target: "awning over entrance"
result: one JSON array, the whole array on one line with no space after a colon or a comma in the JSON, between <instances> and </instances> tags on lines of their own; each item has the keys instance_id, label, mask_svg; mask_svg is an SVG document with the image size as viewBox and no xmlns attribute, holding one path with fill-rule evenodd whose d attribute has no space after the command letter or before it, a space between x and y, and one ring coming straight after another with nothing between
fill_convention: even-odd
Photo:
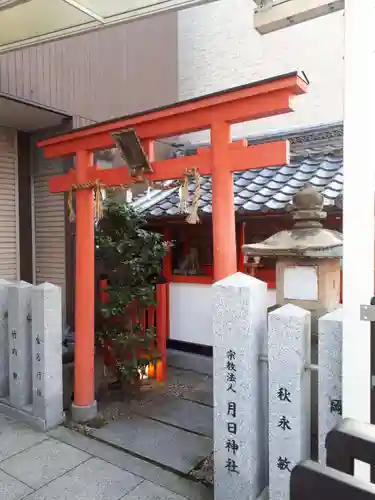
<instances>
[{"instance_id":1,"label":"awning over entrance","mask_svg":"<svg viewBox=\"0 0 375 500\"><path fill-rule=\"evenodd\" d=\"M3 93L0 93L0 126L5 126L26 132L30 132L46 128L55 127L61 124L66 119L70 117L68 115L51 110L13 97Z\"/></svg>"},{"instance_id":2,"label":"awning over entrance","mask_svg":"<svg viewBox=\"0 0 375 500\"><path fill-rule=\"evenodd\" d=\"M0 0L0 52L3 52L51 40L65 37L87 31L99 29L112 25L131 21L140 18L176 9L181 9L211 2L216 0L78 0Z\"/></svg>"}]
</instances>

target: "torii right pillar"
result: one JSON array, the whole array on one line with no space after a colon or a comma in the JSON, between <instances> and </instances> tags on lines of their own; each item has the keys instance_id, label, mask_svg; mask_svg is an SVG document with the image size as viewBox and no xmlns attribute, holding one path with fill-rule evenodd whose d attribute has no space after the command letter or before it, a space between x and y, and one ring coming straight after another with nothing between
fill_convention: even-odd
<instances>
[{"instance_id":1,"label":"torii right pillar","mask_svg":"<svg viewBox=\"0 0 375 500\"><path fill-rule=\"evenodd\" d=\"M369 302L374 293L374 219L375 167L373 147L375 132L375 1L345 0L345 47L344 144L343 247L343 296L344 318L343 345L343 416L357 419L364 422L370 422L370 322L360 321L360 306ZM369 467L361 463L356 466L356 476L369 480Z\"/></svg>"}]
</instances>

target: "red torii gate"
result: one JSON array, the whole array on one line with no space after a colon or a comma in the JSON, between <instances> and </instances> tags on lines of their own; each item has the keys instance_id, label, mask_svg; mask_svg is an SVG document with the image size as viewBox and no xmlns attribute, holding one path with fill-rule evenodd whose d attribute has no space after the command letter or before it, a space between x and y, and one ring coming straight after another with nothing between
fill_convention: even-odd
<instances>
[{"instance_id":1,"label":"red torii gate","mask_svg":"<svg viewBox=\"0 0 375 500\"><path fill-rule=\"evenodd\" d=\"M146 176L151 181L162 181L183 178L187 169L197 168L201 176L212 174L212 200L214 279L219 280L237 272L234 199L232 172L288 163L289 158L287 141L272 142L248 147L247 140L231 143L231 124L243 122L293 111L292 98L307 91L308 83L304 75L295 72L149 111L101 123L38 142L47 158L55 158L76 154L75 169L64 175L50 179L50 192L69 192L73 185L89 185L98 182L106 186L125 185L134 181L126 166L109 170L98 169L93 163L93 151L110 148L116 144L111 134L122 129L134 128L152 165L153 172ZM83 422L96 414L96 404L94 397L94 251L94 209L92 187L85 187L76 191L76 245L75 346L75 376L73 418ZM199 148L196 155L159 161L154 161L154 140L206 129L211 129L211 148Z\"/></svg>"}]
</instances>

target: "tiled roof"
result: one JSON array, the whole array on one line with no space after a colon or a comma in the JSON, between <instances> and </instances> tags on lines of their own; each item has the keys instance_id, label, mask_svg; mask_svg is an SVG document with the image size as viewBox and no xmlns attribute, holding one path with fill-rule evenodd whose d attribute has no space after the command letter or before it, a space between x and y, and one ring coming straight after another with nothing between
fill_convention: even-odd
<instances>
[{"instance_id":1,"label":"tiled roof","mask_svg":"<svg viewBox=\"0 0 375 500\"><path fill-rule=\"evenodd\" d=\"M307 157L301 161L292 160L290 165L279 167L272 167L250 170L234 174L234 190L236 211L240 213L257 212L285 209L295 193L308 183L316 187L324 196L326 205L334 205L342 194L343 186L343 156L330 153L321 158ZM142 196L134 201L134 206L139 212L146 216L160 217L165 216L175 216L180 214L180 203L178 187L167 191L153 191L150 197ZM208 214L212 212L211 199L211 177L203 177L201 186L200 211ZM192 183L189 187L190 200L195 187Z\"/></svg>"},{"instance_id":2,"label":"tiled roof","mask_svg":"<svg viewBox=\"0 0 375 500\"><path fill-rule=\"evenodd\" d=\"M308 183L317 188L324 196L326 205L336 205L341 199L343 187L343 154L341 145L327 146L317 148L311 147L291 155L291 164L280 167L270 167L239 172L233 174L234 182L235 210L239 213L252 213L286 209L295 193ZM134 201L135 208L144 215L154 217L177 216L181 213L180 209L179 188L174 188L167 191L152 191L150 196L143 195ZM202 177L201 192L199 209L202 214L210 214L212 210L211 202L212 198L210 177ZM193 182L189 187L189 197L191 201L194 186Z\"/></svg>"}]
</instances>

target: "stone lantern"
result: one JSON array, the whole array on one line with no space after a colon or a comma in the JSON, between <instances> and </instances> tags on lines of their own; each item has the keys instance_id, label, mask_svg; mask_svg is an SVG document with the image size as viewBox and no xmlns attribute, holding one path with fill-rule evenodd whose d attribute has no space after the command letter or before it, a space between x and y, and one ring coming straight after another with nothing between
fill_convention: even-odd
<instances>
[{"instance_id":1,"label":"stone lantern","mask_svg":"<svg viewBox=\"0 0 375 500\"><path fill-rule=\"evenodd\" d=\"M342 234L336 231L323 228L321 221L328 215L323 210L324 198L311 185L307 185L293 197L293 216L294 224L292 229L280 231L262 242L243 246L243 252L247 258L261 257L276 257L276 301L279 306L289 303L294 304L310 311L312 319L312 332L316 331L316 320L322 315L338 307L340 300L340 262L342 254L343 238Z\"/></svg>"}]
</instances>

